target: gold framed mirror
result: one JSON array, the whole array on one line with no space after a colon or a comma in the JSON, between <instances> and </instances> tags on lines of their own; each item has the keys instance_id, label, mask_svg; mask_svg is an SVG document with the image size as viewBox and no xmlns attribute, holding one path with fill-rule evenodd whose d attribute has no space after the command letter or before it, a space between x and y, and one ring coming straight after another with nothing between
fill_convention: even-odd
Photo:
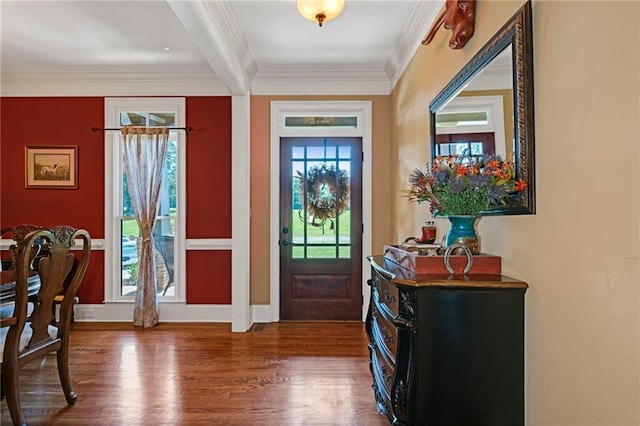
<instances>
[{"instance_id":1,"label":"gold framed mirror","mask_svg":"<svg viewBox=\"0 0 640 426\"><path fill-rule=\"evenodd\" d=\"M525 181L527 185L525 190L511 196L503 208L487 211L482 215L535 214L535 180L533 62L532 13L529 0L480 50L444 88L429 105L430 118L432 158L441 155L465 154L478 155L499 155L503 158L514 160L516 177Z\"/></svg>"}]
</instances>

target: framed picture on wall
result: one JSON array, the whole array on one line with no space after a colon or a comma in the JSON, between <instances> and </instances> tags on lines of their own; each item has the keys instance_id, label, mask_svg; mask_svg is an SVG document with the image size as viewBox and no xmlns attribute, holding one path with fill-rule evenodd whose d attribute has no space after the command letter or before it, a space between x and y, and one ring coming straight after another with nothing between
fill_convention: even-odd
<instances>
[{"instance_id":1,"label":"framed picture on wall","mask_svg":"<svg viewBox=\"0 0 640 426\"><path fill-rule=\"evenodd\" d=\"M26 165L26 188L77 188L77 146L27 146L25 151Z\"/></svg>"}]
</instances>

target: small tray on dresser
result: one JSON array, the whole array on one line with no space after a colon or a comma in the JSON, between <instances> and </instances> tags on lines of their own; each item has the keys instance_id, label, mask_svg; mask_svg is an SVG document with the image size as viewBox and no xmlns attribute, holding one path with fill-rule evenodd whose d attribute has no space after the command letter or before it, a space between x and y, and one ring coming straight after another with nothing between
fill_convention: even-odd
<instances>
[{"instance_id":1,"label":"small tray on dresser","mask_svg":"<svg viewBox=\"0 0 640 426\"><path fill-rule=\"evenodd\" d=\"M409 251L403 248L392 245L384 245L384 258L408 270L417 274L448 274L443 255L425 255L420 251ZM501 257L487 254L481 254L479 255L473 255L473 264L468 274L484 274L501 275ZM452 255L449 260L455 274L462 274L467 264L468 258L464 255Z\"/></svg>"}]
</instances>

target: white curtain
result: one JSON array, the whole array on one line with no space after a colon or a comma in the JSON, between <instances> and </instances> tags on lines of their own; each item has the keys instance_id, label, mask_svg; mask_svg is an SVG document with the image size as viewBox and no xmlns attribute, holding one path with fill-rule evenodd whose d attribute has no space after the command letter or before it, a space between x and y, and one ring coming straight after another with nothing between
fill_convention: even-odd
<instances>
[{"instance_id":1,"label":"white curtain","mask_svg":"<svg viewBox=\"0 0 640 426\"><path fill-rule=\"evenodd\" d=\"M156 294L157 282L154 251L154 241L152 232L157 214L160 189L168 142L169 129L164 127L125 127L121 129L124 151L124 165L129 193L135 217L139 227L141 238L138 250L138 277L133 322L135 326L151 327L157 324L159 319L157 299Z\"/></svg>"}]
</instances>

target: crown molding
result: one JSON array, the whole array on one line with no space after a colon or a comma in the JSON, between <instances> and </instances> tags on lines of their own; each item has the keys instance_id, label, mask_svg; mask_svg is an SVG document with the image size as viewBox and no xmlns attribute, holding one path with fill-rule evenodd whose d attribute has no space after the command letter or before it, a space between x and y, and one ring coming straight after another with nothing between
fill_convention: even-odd
<instances>
[{"instance_id":1,"label":"crown molding","mask_svg":"<svg viewBox=\"0 0 640 426\"><path fill-rule=\"evenodd\" d=\"M319 65L307 65L294 68L288 67L270 67L259 69L252 82L251 93L257 95L388 95L391 91L390 83L385 70L357 69L350 67Z\"/></svg>"},{"instance_id":2,"label":"crown molding","mask_svg":"<svg viewBox=\"0 0 640 426\"><path fill-rule=\"evenodd\" d=\"M250 54L249 50L228 0L212 1L186 0L166 0L205 58L232 95L244 95L249 92L251 81L256 71L256 65Z\"/></svg>"},{"instance_id":3,"label":"crown molding","mask_svg":"<svg viewBox=\"0 0 640 426\"><path fill-rule=\"evenodd\" d=\"M490 63L490 67L486 67L479 75L474 76L464 90L498 90L513 89L513 69L509 57L509 61L499 61L495 59Z\"/></svg>"},{"instance_id":4,"label":"crown molding","mask_svg":"<svg viewBox=\"0 0 640 426\"><path fill-rule=\"evenodd\" d=\"M385 70L390 81L391 90L393 89L399 80L420 45L426 33L437 17L438 13L444 8L445 0L439 0L431 1L419 0L416 4L404 29L385 67Z\"/></svg>"},{"instance_id":5,"label":"crown molding","mask_svg":"<svg viewBox=\"0 0 640 426\"><path fill-rule=\"evenodd\" d=\"M0 95L20 97L56 96L61 97L84 96L225 96L231 95L226 85L213 73L194 72L186 73L83 73L7 73L0 75ZM260 71L255 75L251 87L251 94L263 95L387 95L392 91L389 79L384 71L351 70L334 68L314 69L275 69Z\"/></svg>"},{"instance_id":6,"label":"crown molding","mask_svg":"<svg viewBox=\"0 0 640 426\"><path fill-rule=\"evenodd\" d=\"M220 79L212 72L152 73L5 73L0 76L0 95L29 97L44 96L158 96L214 96L229 95L229 91Z\"/></svg>"},{"instance_id":7,"label":"crown molding","mask_svg":"<svg viewBox=\"0 0 640 426\"><path fill-rule=\"evenodd\" d=\"M470 91L491 90L505 90L512 89L511 75L507 74L483 74L474 78L465 89Z\"/></svg>"}]
</instances>

